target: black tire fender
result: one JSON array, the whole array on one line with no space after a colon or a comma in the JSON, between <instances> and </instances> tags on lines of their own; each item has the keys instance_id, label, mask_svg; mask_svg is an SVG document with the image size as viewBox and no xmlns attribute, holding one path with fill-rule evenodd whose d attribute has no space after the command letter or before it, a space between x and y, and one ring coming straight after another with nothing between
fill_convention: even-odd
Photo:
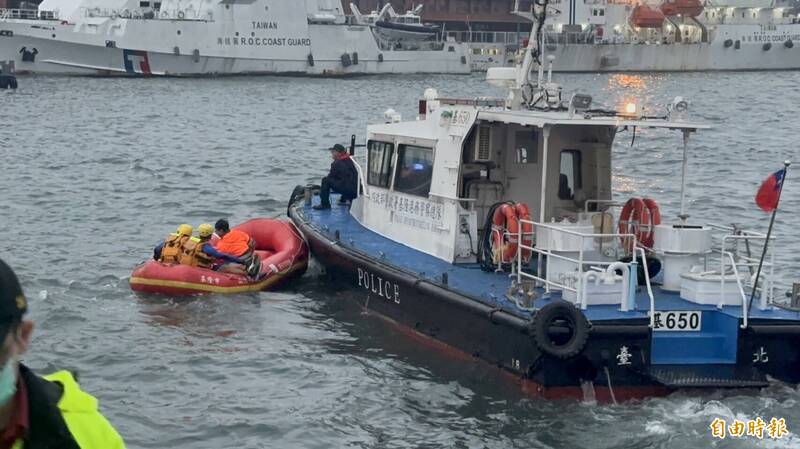
<instances>
[{"instance_id":1,"label":"black tire fender","mask_svg":"<svg viewBox=\"0 0 800 449\"><path fill-rule=\"evenodd\" d=\"M546 305L536 312L530 324L530 334L538 348L544 353L560 359L568 359L580 353L585 347L589 337L590 325L583 313L570 303L563 300L557 300ZM550 335L550 329L557 322L563 322L571 331L568 339L563 342L554 342Z\"/></svg>"}]
</instances>

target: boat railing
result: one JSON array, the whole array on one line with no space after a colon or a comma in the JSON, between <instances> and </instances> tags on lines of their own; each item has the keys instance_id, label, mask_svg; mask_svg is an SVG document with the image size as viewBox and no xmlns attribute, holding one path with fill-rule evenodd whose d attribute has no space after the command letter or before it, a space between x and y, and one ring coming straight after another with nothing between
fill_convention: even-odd
<instances>
[{"instance_id":1,"label":"boat railing","mask_svg":"<svg viewBox=\"0 0 800 449\"><path fill-rule=\"evenodd\" d=\"M761 257L767 241L767 235L760 232L742 229L735 226L729 226L710 223L706 225L719 233L712 238L719 241L719 247L712 247L712 252L719 255L720 291L720 300L717 307L722 308L728 280L726 274L730 270L734 276L742 300L743 328L747 328L750 303L746 290L758 292L758 305L761 310L766 310L775 300L775 253L768 250L762 264ZM759 265L761 265L761 287L754 285L754 277ZM770 243L774 246L775 236L770 236ZM744 269L748 273L741 273Z\"/></svg>"},{"instance_id":2,"label":"boat railing","mask_svg":"<svg viewBox=\"0 0 800 449\"><path fill-rule=\"evenodd\" d=\"M517 48L520 47L524 39L528 38L529 32L517 32L513 31L509 32L477 31L447 31L446 36L453 39L457 42L461 43L476 44L495 44L507 47Z\"/></svg>"},{"instance_id":3,"label":"boat railing","mask_svg":"<svg viewBox=\"0 0 800 449\"><path fill-rule=\"evenodd\" d=\"M418 51L422 50L429 51L442 51L447 43L454 46L455 42L448 42L439 40L421 41L388 41L377 36L376 37L376 41L380 49L384 51Z\"/></svg>"},{"instance_id":4,"label":"boat railing","mask_svg":"<svg viewBox=\"0 0 800 449\"><path fill-rule=\"evenodd\" d=\"M0 20L16 19L31 20L59 20L59 16L58 11L49 11L33 9L0 9Z\"/></svg>"},{"instance_id":5,"label":"boat railing","mask_svg":"<svg viewBox=\"0 0 800 449\"><path fill-rule=\"evenodd\" d=\"M83 17L94 18L100 18L144 20L165 20L188 21L201 21L206 22L213 21L213 13L210 9L201 10L192 8L186 9L171 9L135 8L131 9L125 8L114 9L94 7L92 8L82 8Z\"/></svg>"},{"instance_id":6,"label":"boat railing","mask_svg":"<svg viewBox=\"0 0 800 449\"><path fill-rule=\"evenodd\" d=\"M580 308L585 310L588 306L587 284L602 272L615 277L618 270L622 272L622 291L620 297L621 311L627 311L635 309L636 282L638 278L638 264L641 263L645 272L646 285L650 303L651 327L653 323L655 302L645 259L645 249L638 245L636 235L621 233L586 233L568 229L552 224L519 219L519 229L514 237L518 243L515 264L515 270L517 278L517 285L521 285L526 280L543 285L548 294L552 287L573 293ZM587 247L595 248L595 242L608 240L619 242L623 241L632 242L633 253L631 262L622 262L615 260L592 260L586 257ZM526 244L525 235L522 230L526 228L533 228L535 237L542 236L542 229L553 234L561 234L568 239L579 239L578 251L568 251L572 253L577 252L577 257L561 254L551 249L550 245ZM577 274L574 284L570 285L562 279L550 279L549 269L542 270L543 257L549 265L555 260L566 261L576 266ZM536 255L538 260L536 273L526 271L527 254ZM587 241L593 243L587 246Z\"/></svg>"}]
</instances>

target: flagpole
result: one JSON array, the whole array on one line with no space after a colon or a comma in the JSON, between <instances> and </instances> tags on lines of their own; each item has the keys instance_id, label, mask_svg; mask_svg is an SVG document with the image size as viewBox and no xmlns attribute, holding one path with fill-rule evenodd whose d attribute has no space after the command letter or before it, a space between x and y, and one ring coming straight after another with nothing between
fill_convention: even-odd
<instances>
[{"instance_id":1,"label":"flagpole","mask_svg":"<svg viewBox=\"0 0 800 449\"><path fill-rule=\"evenodd\" d=\"M771 234L783 189L788 171L788 167L792 164L788 161L784 161L784 171L783 178L781 181L781 187L778 193L778 197L776 201L775 207L772 213L762 253L758 267L750 298L748 304L747 311L751 311L752 304L757 288L765 257L767 253Z\"/></svg>"}]
</instances>

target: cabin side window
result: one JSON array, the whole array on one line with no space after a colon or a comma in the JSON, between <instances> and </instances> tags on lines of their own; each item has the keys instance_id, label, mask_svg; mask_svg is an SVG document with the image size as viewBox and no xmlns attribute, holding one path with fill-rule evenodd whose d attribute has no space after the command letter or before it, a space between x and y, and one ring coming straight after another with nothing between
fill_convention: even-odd
<instances>
[{"instance_id":1,"label":"cabin side window","mask_svg":"<svg viewBox=\"0 0 800 449\"><path fill-rule=\"evenodd\" d=\"M427 197L429 195L433 170L433 153L432 149L423 147L408 145L400 145L398 148L397 170L395 175L394 190L398 192Z\"/></svg>"},{"instance_id":2,"label":"cabin side window","mask_svg":"<svg viewBox=\"0 0 800 449\"><path fill-rule=\"evenodd\" d=\"M581 154L579 150L566 149L562 151L560 155L560 168L558 192L558 198L562 200L574 200L576 189L582 189L581 164Z\"/></svg>"},{"instance_id":3,"label":"cabin side window","mask_svg":"<svg viewBox=\"0 0 800 449\"><path fill-rule=\"evenodd\" d=\"M369 141L368 146L368 153L369 163L367 179L367 184L388 189L390 184L392 171L392 161L394 153L394 147L392 143L377 141Z\"/></svg>"},{"instance_id":4,"label":"cabin side window","mask_svg":"<svg viewBox=\"0 0 800 449\"><path fill-rule=\"evenodd\" d=\"M515 131L515 162L518 164L536 164L538 156L538 136L536 131L525 130L527 131Z\"/></svg>"}]
</instances>

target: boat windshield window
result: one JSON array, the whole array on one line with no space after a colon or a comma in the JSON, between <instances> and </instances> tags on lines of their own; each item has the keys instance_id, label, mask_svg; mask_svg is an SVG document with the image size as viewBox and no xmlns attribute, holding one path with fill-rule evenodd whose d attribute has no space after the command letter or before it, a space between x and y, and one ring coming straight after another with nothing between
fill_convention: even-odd
<instances>
[{"instance_id":1,"label":"boat windshield window","mask_svg":"<svg viewBox=\"0 0 800 449\"><path fill-rule=\"evenodd\" d=\"M400 145L398 151L398 163L395 179L394 190L399 192L426 197L429 195L433 170L433 149L409 145Z\"/></svg>"},{"instance_id":2,"label":"boat windshield window","mask_svg":"<svg viewBox=\"0 0 800 449\"><path fill-rule=\"evenodd\" d=\"M392 143L377 141L369 141L368 148L369 167L367 181L369 185L385 188L389 188L392 169L392 161L394 148Z\"/></svg>"},{"instance_id":3,"label":"boat windshield window","mask_svg":"<svg viewBox=\"0 0 800 449\"><path fill-rule=\"evenodd\" d=\"M575 191L582 188L581 169L581 154L579 150L566 149L562 151L560 157L560 169L558 195L559 199L566 200L570 200L574 199Z\"/></svg>"}]
</instances>

